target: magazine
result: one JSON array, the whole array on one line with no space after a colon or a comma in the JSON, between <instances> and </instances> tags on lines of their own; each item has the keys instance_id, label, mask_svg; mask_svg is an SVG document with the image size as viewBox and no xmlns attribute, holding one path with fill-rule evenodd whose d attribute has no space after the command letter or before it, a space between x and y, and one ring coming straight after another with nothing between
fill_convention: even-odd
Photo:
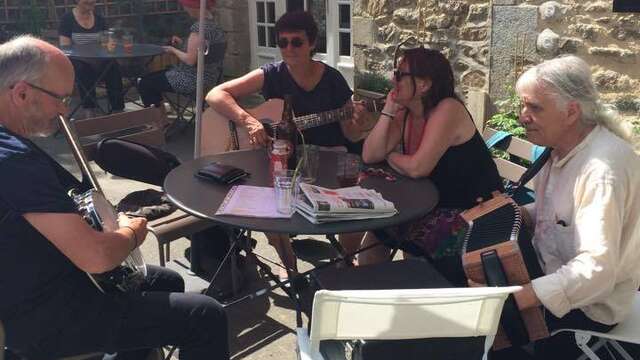
<instances>
[{"instance_id":1,"label":"magazine","mask_svg":"<svg viewBox=\"0 0 640 360\"><path fill-rule=\"evenodd\" d=\"M393 203L384 199L381 194L374 190L370 189L366 189L358 186L336 189L329 189L309 184L300 183L301 193L296 205L297 212L308 220L314 223L389 217L398 213Z\"/></svg>"}]
</instances>

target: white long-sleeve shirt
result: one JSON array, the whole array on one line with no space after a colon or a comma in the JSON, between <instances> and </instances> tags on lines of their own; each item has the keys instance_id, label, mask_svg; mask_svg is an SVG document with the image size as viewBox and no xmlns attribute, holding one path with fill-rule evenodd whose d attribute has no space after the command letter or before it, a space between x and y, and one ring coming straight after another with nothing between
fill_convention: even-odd
<instances>
[{"instance_id":1,"label":"white long-sleeve shirt","mask_svg":"<svg viewBox=\"0 0 640 360\"><path fill-rule=\"evenodd\" d=\"M533 243L538 253L539 260L546 275L532 281L533 289L543 305L557 317L561 317L573 309L581 309L590 319L606 324L616 324L627 316L640 282L640 159L628 144L605 128L597 125L584 140L562 159L552 156L537 176L535 185L536 203L524 207L534 220L535 228Z\"/></svg>"}]
</instances>

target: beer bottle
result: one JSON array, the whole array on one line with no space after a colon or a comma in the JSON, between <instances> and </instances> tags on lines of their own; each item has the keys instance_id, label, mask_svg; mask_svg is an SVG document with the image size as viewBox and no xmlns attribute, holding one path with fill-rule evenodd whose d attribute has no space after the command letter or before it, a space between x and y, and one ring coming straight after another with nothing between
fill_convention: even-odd
<instances>
[{"instance_id":1,"label":"beer bottle","mask_svg":"<svg viewBox=\"0 0 640 360\"><path fill-rule=\"evenodd\" d=\"M289 155L287 163L288 170L295 170L297 163L297 155L296 150L298 139L297 127L294 121L292 105L292 97L288 94L284 96L284 104L282 118L279 127L280 133L280 138L289 142Z\"/></svg>"}]
</instances>

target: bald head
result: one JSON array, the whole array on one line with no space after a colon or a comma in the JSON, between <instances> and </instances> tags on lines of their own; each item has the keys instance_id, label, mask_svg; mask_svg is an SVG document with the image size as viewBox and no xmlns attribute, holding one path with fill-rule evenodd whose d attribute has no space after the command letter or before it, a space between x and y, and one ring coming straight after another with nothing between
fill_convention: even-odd
<instances>
[{"instance_id":1,"label":"bald head","mask_svg":"<svg viewBox=\"0 0 640 360\"><path fill-rule=\"evenodd\" d=\"M65 77L70 76L73 80L73 68L70 62L62 52L54 46L46 42L31 36L27 35L17 37L1 45L0 46L0 78L0 90L7 89L17 82L22 81L37 83L47 74L52 74Z\"/></svg>"}]
</instances>

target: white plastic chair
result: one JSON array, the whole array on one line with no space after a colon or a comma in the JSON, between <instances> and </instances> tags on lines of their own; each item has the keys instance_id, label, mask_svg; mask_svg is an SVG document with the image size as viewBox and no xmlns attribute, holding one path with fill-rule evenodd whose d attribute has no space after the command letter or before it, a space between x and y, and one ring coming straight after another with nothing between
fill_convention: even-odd
<instances>
[{"instance_id":1,"label":"white plastic chair","mask_svg":"<svg viewBox=\"0 0 640 360\"><path fill-rule=\"evenodd\" d=\"M640 344L640 291L636 293L630 316L624 321L620 323L608 333L602 333L594 331L573 329L560 329L552 332L552 336L561 332L573 332L577 346L585 353L579 357L578 360L590 359L595 360L600 359L595 352L605 344L609 344L614 349L626 360L634 360L629 354L617 341ZM592 336L600 338L596 343L589 347L588 344Z\"/></svg>"},{"instance_id":2,"label":"white plastic chair","mask_svg":"<svg viewBox=\"0 0 640 360\"><path fill-rule=\"evenodd\" d=\"M311 321L311 328L309 336L305 328L297 328L298 360L311 360L344 358L344 347L333 342L324 342L321 354L320 341L328 340L412 339L446 337L469 337L486 336L483 360L487 358L487 351L491 348L497 330L504 301L509 294L521 290L520 286L504 287L451 288L435 289L379 290L344 290L338 291L322 290L315 292Z\"/></svg>"}]
</instances>

